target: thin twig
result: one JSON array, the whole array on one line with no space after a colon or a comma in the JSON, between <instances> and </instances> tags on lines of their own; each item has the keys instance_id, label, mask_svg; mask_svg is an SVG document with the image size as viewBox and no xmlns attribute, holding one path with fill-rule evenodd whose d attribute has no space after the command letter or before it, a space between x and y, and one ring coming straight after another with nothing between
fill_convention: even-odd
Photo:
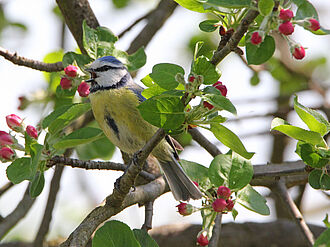
<instances>
[{"instance_id":1,"label":"thin twig","mask_svg":"<svg viewBox=\"0 0 330 247\"><path fill-rule=\"evenodd\" d=\"M41 71L50 72L56 72L64 70L62 62L52 63L46 63L35 60L34 60L20 56L18 56L16 52L14 53L11 52L4 48L0 47L0 55L9 61L17 65L28 67L34 69Z\"/></svg>"},{"instance_id":2,"label":"thin twig","mask_svg":"<svg viewBox=\"0 0 330 247\"><path fill-rule=\"evenodd\" d=\"M152 229L152 223L153 211L153 207L154 201L149 201L151 202L148 202L144 205L145 209L145 219L144 223L141 228L142 229L146 231L150 231L148 230Z\"/></svg>"},{"instance_id":3,"label":"thin twig","mask_svg":"<svg viewBox=\"0 0 330 247\"><path fill-rule=\"evenodd\" d=\"M64 166L57 166L55 169L53 177L51 181L51 183L47 202L45 210L44 215L34 242L33 246L38 247L42 247L47 233L48 233L50 224L51 223L53 210L55 205L56 197L60 187L60 182L64 168Z\"/></svg>"},{"instance_id":4,"label":"thin twig","mask_svg":"<svg viewBox=\"0 0 330 247\"><path fill-rule=\"evenodd\" d=\"M199 132L197 128L193 128L188 131L194 140L202 147L207 151L214 157L220 154L221 154L221 152L217 147L217 146L210 142L204 135Z\"/></svg>"},{"instance_id":5,"label":"thin twig","mask_svg":"<svg viewBox=\"0 0 330 247\"><path fill-rule=\"evenodd\" d=\"M122 37L128 32L135 26L140 22L145 19L147 19L150 15L150 14L154 12L154 10L151 11L137 19L129 26L118 35L119 40Z\"/></svg>"},{"instance_id":6,"label":"thin twig","mask_svg":"<svg viewBox=\"0 0 330 247\"><path fill-rule=\"evenodd\" d=\"M217 247L220 239L221 228L222 222L222 213L218 213L215 219L215 223L212 232L212 236L211 238L208 246L211 247Z\"/></svg>"},{"instance_id":7,"label":"thin twig","mask_svg":"<svg viewBox=\"0 0 330 247\"><path fill-rule=\"evenodd\" d=\"M0 188L0 196L1 196L12 187L15 185L11 182L8 182Z\"/></svg>"},{"instance_id":8,"label":"thin twig","mask_svg":"<svg viewBox=\"0 0 330 247\"><path fill-rule=\"evenodd\" d=\"M309 246L313 246L314 242L314 238L313 234L310 230L305 221L302 215L292 199L289 193L285 184L285 180L283 178L279 178L281 179L276 183L276 191L280 197L283 201L288 210L303 234L308 243Z\"/></svg>"},{"instance_id":9,"label":"thin twig","mask_svg":"<svg viewBox=\"0 0 330 247\"><path fill-rule=\"evenodd\" d=\"M6 217L1 221L0 228L0 239L2 239L11 228L15 226L21 219L23 219L32 206L35 201L35 199L30 197L29 192L29 186L27 186L27 188L21 200L18 204L16 208Z\"/></svg>"}]
</instances>

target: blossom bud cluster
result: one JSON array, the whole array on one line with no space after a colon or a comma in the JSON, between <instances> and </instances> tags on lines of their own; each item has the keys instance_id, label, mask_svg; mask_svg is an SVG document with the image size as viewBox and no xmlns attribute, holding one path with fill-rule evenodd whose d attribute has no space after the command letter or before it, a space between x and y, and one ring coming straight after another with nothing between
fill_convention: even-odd
<instances>
[{"instance_id":1,"label":"blossom bud cluster","mask_svg":"<svg viewBox=\"0 0 330 247\"><path fill-rule=\"evenodd\" d=\"M222 96L226 97L227 93L227 89L225 85L223 85L221 81L219 81L215 83L211 86L213 87L220 91L220 92L222 95ZM203 106L209 110L211 110L215 107L213 105L206 101L203 101Z\"/></svg>"},{"instance_id":2,"label":"blossom bud cluster","mask_svg":"<svg viewBox=\"0 0 330 247\"><path fill-rule=\"evenodd\" d=\"M0 131L0 161L5 162L13 160L16 158L16 154L15 149L22 149L22 146L19 145L17 139L12 134L5 131ZM35 139L39 138L38 137L38 133L35 127L31 125L25 126L22 119L18 116L14 114L9 114L11 115L6 116L6 122L8 126L11 130L15 132L24 134L25 133L29 136Z\"/></svg>"},{"instance_id":3,"label":"blossom bud cluster","mask_svg":"<svg viewBox=\"0 0 330 247\"><path fill-rule=\"evenodd\" d=\"M77 82L76 84L74 79L78 76L78 67L77 67L73 65L70 65L64 68L65 76L62 77L60 83L60 87L61 85L62 89L67 90L71 89L73 86L77 86L78 83ZM77 90L80 96L82 97L86 97L89 95L90 91L90 87L86 82L82 81L78 86ZM80 83L80 80L76 80L79 81Z\"/></svg>"},{"instance_id":4,"label":"blossom bud cluster","mask_svg":"<svg viewBox=\"0 0 330 247\"><path fill-rule=\"evenodd\" d=\"M316 31L320 29L320 25L317 19L311 18L307 18L303 20L294 20L294 13L289 9L281 9L277 18L278 22L278 30L282 35L287 36L291 35L294 32L295 28L294 24L297 24L311 31ZM262 25L261 23L260 29L252 33L250 39L251 44L256 45L261 44L265 36L265 32L271 31L266 29L271 25ZM290 47L290 51L292 55L295 59L300 60L305 57L305 49L300 45L294 42L287 38Z\"/></svg>"},{"instance_id":5,"label":"blossom bud cluster","mask_svg":"<svg viewBox=\"0 0 330 247\"><path fill-rule=\"evenodd\" d=\"M213 201L212 206L213 210L217 212L231 211L232 210L234 206L234 202L230 199L231 194L231 190L228 187L224 186L219 186L217 192L217 198Z\"/></svg>"}]
</instances>

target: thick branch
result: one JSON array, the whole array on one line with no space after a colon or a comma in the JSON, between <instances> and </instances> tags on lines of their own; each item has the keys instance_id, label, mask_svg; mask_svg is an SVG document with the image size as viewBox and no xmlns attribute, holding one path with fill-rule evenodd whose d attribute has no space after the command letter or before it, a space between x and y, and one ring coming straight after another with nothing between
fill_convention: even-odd
<instances>
[{"instance_id":1,"label":"thick branch","mask_svg":"<svg viewBox=\"0 0 330 247\"><path fill-rule=\"evenodd\" d=\"M34 69L41 71L50 72L56 72L64 70L62 62L52 63L46 63L39 61L34 60L20 56L18 56L16 52L14 53L11 52L4 48L0 47L0 55L9 61L17 65L28 67Z\"/></svg>"},{"instance_id":2,"label":"thick branch","mask_svg":"<svg viewBox=\"0 0 330 247\"><path fill-rule=\"evenodd\" d=\"M289 212L304 236L310 246L314 246L314 238L313 234L309 228L308 227L302 215L292 199L289 193L285 184L285 180L281 179L276 183L276 190L275 190L283 201Z\"/></svg>"},{"instance_id":3,"label":"thick branch","mask_svg":"<svg viewBox=\"0 0 330 247\"><path fill-rule=\"evenodd\" d=\"M212 236L211 238L208 246L211 247L217 247L219 244L221 230L222 222L222 213L218 213L215 219L215 222L214 227L212 232Z\"/></svg>"},{"instance_id":4,"label":"thick branch","mask_svg":"<svg viewBox=\"0 0 330 247\"><path fill-rule=\"evenodd\" d=\"M12 213L11 213L1 221L0 228L0 239L2 239L10 229L16 225L22 218L24 218L27 213L32 206L35 201L35 199L30 197L29 192L29 186L27 186L27 188L22 199Z\"/></svg>"}]
</instances>

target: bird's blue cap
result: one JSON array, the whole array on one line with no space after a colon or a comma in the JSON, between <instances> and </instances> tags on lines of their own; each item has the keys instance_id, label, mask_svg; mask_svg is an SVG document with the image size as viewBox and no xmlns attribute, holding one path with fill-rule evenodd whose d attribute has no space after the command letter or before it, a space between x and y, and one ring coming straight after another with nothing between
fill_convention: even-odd
<instances>
[{"instance_id":1,"label":"bird's blue cap","mask_svg":"<svg viewBox=\"0 0 330 247\"><path fill-rule=\"evenodd\" d=\"M122 65L122 62L121 62L113 56L103 56L105 57L98 58L98 60L112 63L113 64Z\"/></svg>"}]
</instances>

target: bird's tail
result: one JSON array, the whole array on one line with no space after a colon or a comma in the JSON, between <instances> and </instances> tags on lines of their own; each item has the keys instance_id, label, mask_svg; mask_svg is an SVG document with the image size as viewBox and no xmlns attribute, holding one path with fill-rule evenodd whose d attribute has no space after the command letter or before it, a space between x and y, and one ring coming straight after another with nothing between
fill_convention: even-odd
<instances>
[{"instance_id":1,"label":"bird's tail","mask_svg":"<svg viewBox=\"0 0 330 247\"><path fill-rule=\"evenodd\" d=\"M180 165L174 157L173 155L171 161L161 161L159 162L164 173L170 188L172 192L175 199L179 201L181 200L183 201L187 201L190 199L199 199L203 196L201 192L198 188L186 174Z\"/></svg>"}]
</instances>

